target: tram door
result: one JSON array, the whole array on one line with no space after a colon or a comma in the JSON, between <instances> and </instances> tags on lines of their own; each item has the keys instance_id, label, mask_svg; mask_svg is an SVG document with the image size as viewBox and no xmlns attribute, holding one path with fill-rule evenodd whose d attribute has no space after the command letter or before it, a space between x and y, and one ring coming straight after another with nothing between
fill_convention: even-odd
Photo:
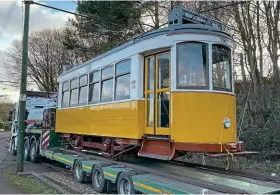
<instances>
[{"instance_id":1,"label":"tram door","mask_svg":"<svg viewBox=\"0 0 280 195\"><path fill-rule=\"evenodd\" d=\"M145 119L146 123L145 128L145 134L152 135L166 135L166 136L170 135L170 75L170 51L145 57L145 85L144 89L145 99Z\"/></svg>"}]
</instances>

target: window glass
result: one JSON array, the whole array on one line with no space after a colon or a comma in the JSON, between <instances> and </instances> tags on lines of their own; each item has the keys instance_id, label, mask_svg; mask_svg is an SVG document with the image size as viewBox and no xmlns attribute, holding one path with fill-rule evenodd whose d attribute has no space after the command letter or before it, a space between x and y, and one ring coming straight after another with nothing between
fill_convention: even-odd
<instances>
[{"instance_id":1,"label":"window glass","mask_svg":"<svg viewBox=\"0 0 280 195\"><path fill-rule=\"evenodd\" d=\"M169 117L170 110L169 112L170 97L170 93L168 92L161 92L159 93L158 94L158 107L157 105L158 113L158 122L157 126L160 127L169 127Z\"/></svg>"},{"instance_id":2,"label":"window glass","mask_svg":"<svg viewBox=\"0 0 280 195\"><path fill-rule=\"evenodd\" d=\"M65 91L69 90L69 82L67 81L63 83L63 91Z\"/></svg>"},{"instance_id":3,"label":"window glass","mask_svg":"<svg viewBox=\"0 0 280 195\"><path fill-rule=\"evenodd\" d=\"M60 105L64 108L69 106L69 91L65 91L64 93L63 91L62 98L62 105Z\"/></svg>"},{"instance_id":4,"label":"window glass","mask_svg":"<svg viewBox=\"0 0 280 195\"><path fill-rule=\"evenodd\" d=\"M87 75L84 75L80 77L80 82L79 86L83 86L87 85L88 81L87 80Z\"/></svg>"},{"instance_id":5,"label":"window glass","mask_svg":"<svg viewBox=\"0 0 280 195\"><path fill-rule=\"evenodd\" d=\"M71 80L71 89L77 88L78 86L78 79L75 79Z\"/></svg>"},{"instance_id":6,"label":"window glass","mask_svg":"<svg viewBox=\"0 0 280 195\"><path fill-rule=\"evenodd\" d=\"M148 127L152 127L154 124L154 95L153 93L149 93L147 96L147 125Z\"/></svg>"},{"instance_id":7,"label":"window glass","mask_svg":"<svg viewBox=\"0 0 280 195\"><path fill-rule=\"evenodd\" d=\"M158 88L168 88L169 86L169 54L168 53L164 54L158 55L157 59L158 61Z\"/></svg>"},{"instance_id":8,"label":"window glass","mask_svg":"<svg viewBox=\"0 0 280 195\"><path fill-rule=\"evenodd\" d=\"M148 73L148 90L153 90L154 88L154 82L155 66L155 62L154 57L150 57L149 59L148 57L148 71L147 69Z\"/></svg>"},{"instance_id":9,"label":"window glass","mask_svg":"<svg viewBox=\"0 0 280 195\"><path fill-rule=\"evenodd\" d=\"M102 79L107 79L105 78L113 77L113 72L114 74L113 67L114 66L110 66L105 68L102 70Z\"/></svg>"},{"instance_id":10,"label":"window glass","mask_svg":"<svg viewBox=\"0 0 280 195\"><path fill-rule=\"evenodd\" d=\"M90 83L99 81L100 79L100 71L96 71L92 73L90 73L89 80Z\"/></svg>"},{"instance_id":11,"label":"window glass","mask_svg":"<svg viewBox=\"0 0 280 195\"><path fill-rule=\"evenodd\" d=\"M96 84L90 84L89 89L89 102L92 103L98 103L99 101L99 92L100 84L98 83L94 83Z\"/></svg>"},{"instance_id":12,"label":"window glass","mask_svg":"<svg viewBox=\"0 0 280 195\"><path fill-rule=\"evenodd\" d=\"M70 99L70 106L76 106L77 104L78 89L77 88L73 90L71 90Z\"/></svg>"},{"instance_id":13,"label":"window glass","mask_svg":"<svg viewBox=\"0 0 280 195\"><path fill-rule=\"evenodd\" d=\"M120 76L116 78L116 85L115 100L120 100L129 99L130 97L130 74L125 74L127 75Z\"/></svg>"},{"instance_id":14,"label":"window glass","mask_svg":"<svg viewBox=\"0 0 280 195\"><path fill-rule=\"evenodd\" d=\"M79 105L82 105L87 104L87 86L82 86L84 87L80 87L79 90L79 103L78 101Z\"/></svg>"},{"instance_id":15,"label":"window glass","mask_svg":"<svg viewBox=\"0 0 280 195\"><path fill-rule=\"evenodd\" d=\"M228 90L231 90L231 51L228 47L221 45L212 45L212 59L213 63L212 65L213 71L212 69L213 75L213 87L216 88Z\"/></svg>"},{"instance_id":16,"label":"window glass","mask_svg":"<svg viewBox=\"0 0 280 195\"><path fill-rule=\"evenodd\" d=\"M207 60L208 62L207 55L207 45L203 43L184 43L178 45L178 59L177 63L178 69L177 68L178 74L177 78L178 80L178 85L179 87L188 88L204 88L208 86L208 67Z\"/></svg>"},{"instance_id":17,"label":"window glass","mask_svg":"<svg viewBox=\"0 0 280 195\"><path fill-rule=\"evenodd\" d=\"M121 62L117 64L116 65L116 75L118 75L130 72L130 60L126 60Z\"/></svg>"},{"instance_id":18,"label":"window glass","mask_svg":"<svg viewBox=\"0 0 280 195\"><path fill-rule=\"evenodd\" d=\"M113 95L113 79L108 79L110 80L102 81L101 96L101 102L107 102L112 101Z\"/></svg>"}]
</instances>

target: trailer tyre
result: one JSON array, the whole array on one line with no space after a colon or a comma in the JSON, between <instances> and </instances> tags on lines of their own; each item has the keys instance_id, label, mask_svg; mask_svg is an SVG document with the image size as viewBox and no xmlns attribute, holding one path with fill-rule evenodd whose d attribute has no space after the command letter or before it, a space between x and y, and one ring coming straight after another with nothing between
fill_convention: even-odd
<instances>
[{"instance_id":1,"label":"trailer tyre","mask_svg":"<svg viewBox=\"0 0 280 195\"><path fill-rule=\"evenodd\" d=\"M118 195L119 194L136 194L139 192L134 189L133 179L132 181L132 176L137 175L137 172L130 170L132 171L126 171L121 173L118 179L117 186Z\"/></svg>"},{"instance_id":2,"label":"trailer tyre","mask_svg":"<svg viewBox=\"0 0 280 195\"><path fill-rule=\"evenodd\" d=\"M85 183L91 180L90 179L88 176L87 176L85 171L83 170L82 163L80 160L77 160L75 164L74 169L75 180L80 183Z\"/></svg>"},{"instance_id":3,"label":"trailer tyre","mask_svg":"<svg viewBox=\"0 0 280 195\"><path fill-rule=\"evenodd\" d=\"M29 141L27 138L24 143L24 160L26 161L30 161L30 146Z\"/></svg>"},{"instance_id":4,"label":"trailer tyre","mask_svg":"<svg viewBox=\"0 0 280 195\"><path fill-rule=\"evenodd\" d=\"M36 145L36 141L34 141L31 143L30 154L30 158L31 162L35 163L39 163L41 160L41 155L39 153L39 148L37 144Z\"/></svg>"},{"instance_id":5,"label":"trailer tyre","mask_svg":"<svg viewBox=\"0 0 280 195\"><path fill-rule=\"evenodd\" d=\"M11 150L13 155L16 156L17 152L15 148L15 138L12 138Z\"/></svg>"},{"instance_id":6,"label":"trailer tyre","mask_svg":"<svg viewBox=\"0 0 280 195\"><path fill-rule=\"evenodd\" d=\"M109 166L106 164L98 164L97 166L96 164L92 171L92 183L93 189L100 193L104 193L108 191L107 188L108 184L107 186L108 181L109 180L105 179L103 169L104 166Z\"/></svg>"}]
</instances>

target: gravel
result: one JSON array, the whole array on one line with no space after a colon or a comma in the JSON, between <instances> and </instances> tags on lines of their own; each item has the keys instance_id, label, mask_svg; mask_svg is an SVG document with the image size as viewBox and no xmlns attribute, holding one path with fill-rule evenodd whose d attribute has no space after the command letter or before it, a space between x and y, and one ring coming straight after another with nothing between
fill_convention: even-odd
<instances>
[{"instance_id":1,"label":"gravel","mask_svg":"<svg viewBox=\"0 0 280 195\"><path fill-rule=\"evenodd\" d=\"M75 192L75 193L80 194L97 194L97 192L92 189L91 184L92 183L85 184L77 183L72 175L68 174L63 174L55 172L52 172L48 173L43 173L44 176L56 182L57 183L61 184Z\"/></svg>"}]
</instances>

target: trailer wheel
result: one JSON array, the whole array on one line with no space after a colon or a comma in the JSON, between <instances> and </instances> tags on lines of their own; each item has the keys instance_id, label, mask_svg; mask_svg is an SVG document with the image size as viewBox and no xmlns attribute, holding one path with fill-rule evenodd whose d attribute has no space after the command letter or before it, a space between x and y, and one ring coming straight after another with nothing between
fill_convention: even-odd
<instances>
[{"instance_id":1,"label":"trailer wheel","mask_svg":"<svg viewBox=\"0 0 280 195\"><path fill-rule=\"evenodd\" d=\"M77 160L74 166L74 170L75 180L80 183L84 183L88 181L89 181L88 176L87 176L85 171L83 170L82 163L80 160Z\"/></svg>"},{"instance_id":2,"label":"trailer wheel","mask_svg":"<svg viewBox=\"0 0 280 195\"><path fill-rule=\"evenodd\" d=\"M11 150L13 155L16 156L17 152L15 148L15 138L12 138Z\"/></svg>"},{"instance_id":3,"label":"trailer wheel","mask_svg":"<svg viewBox=\"0 0 280 195\"><path fill-rule=\"evenodd\" d=\"M24 160L26 161L30 161L30 146L29 141L27 138L24 143Z\"/></svg>"},{"instance_id":4,"label":"trailer wheel","mask_svg":"<svg viewBox=\"0 0 280 195\"><path fill-rule=\"evenodd\" d=\"M34 141L31 143L30 154L30 158L31 162L35 163L39 163L41 160L41 155L39 153L39 149L36 143L36 141Z\"/></svg>"},{"instance_id":5,"label":"trailer wheel","mask_svg":"<svg viewBox=\"0 0 280 195\"><path fill-rule=\"evenodd\" d=\"M104 164L98 164L97 166L96 164L92 171L92 183L93 189L100 193L104 193L108 191L107 188L108 185L107 184L108 182L106 178L105 180L103 169L104 166L108 166Z\"/></svg>"},{"instance_id":6,"label":"trailer wheel","mask_svg":"<svg viewBox=\"0 0 280 195\"><path fill-rule=\"evenodd\" d=\"M132 177L133 175L137 175L137 172L133 171L126 171L121 173L118 179L117 186L118 194L136 194L139 192L134 189L134 183L133 185Z\"/></svg>"}]
</instances>

